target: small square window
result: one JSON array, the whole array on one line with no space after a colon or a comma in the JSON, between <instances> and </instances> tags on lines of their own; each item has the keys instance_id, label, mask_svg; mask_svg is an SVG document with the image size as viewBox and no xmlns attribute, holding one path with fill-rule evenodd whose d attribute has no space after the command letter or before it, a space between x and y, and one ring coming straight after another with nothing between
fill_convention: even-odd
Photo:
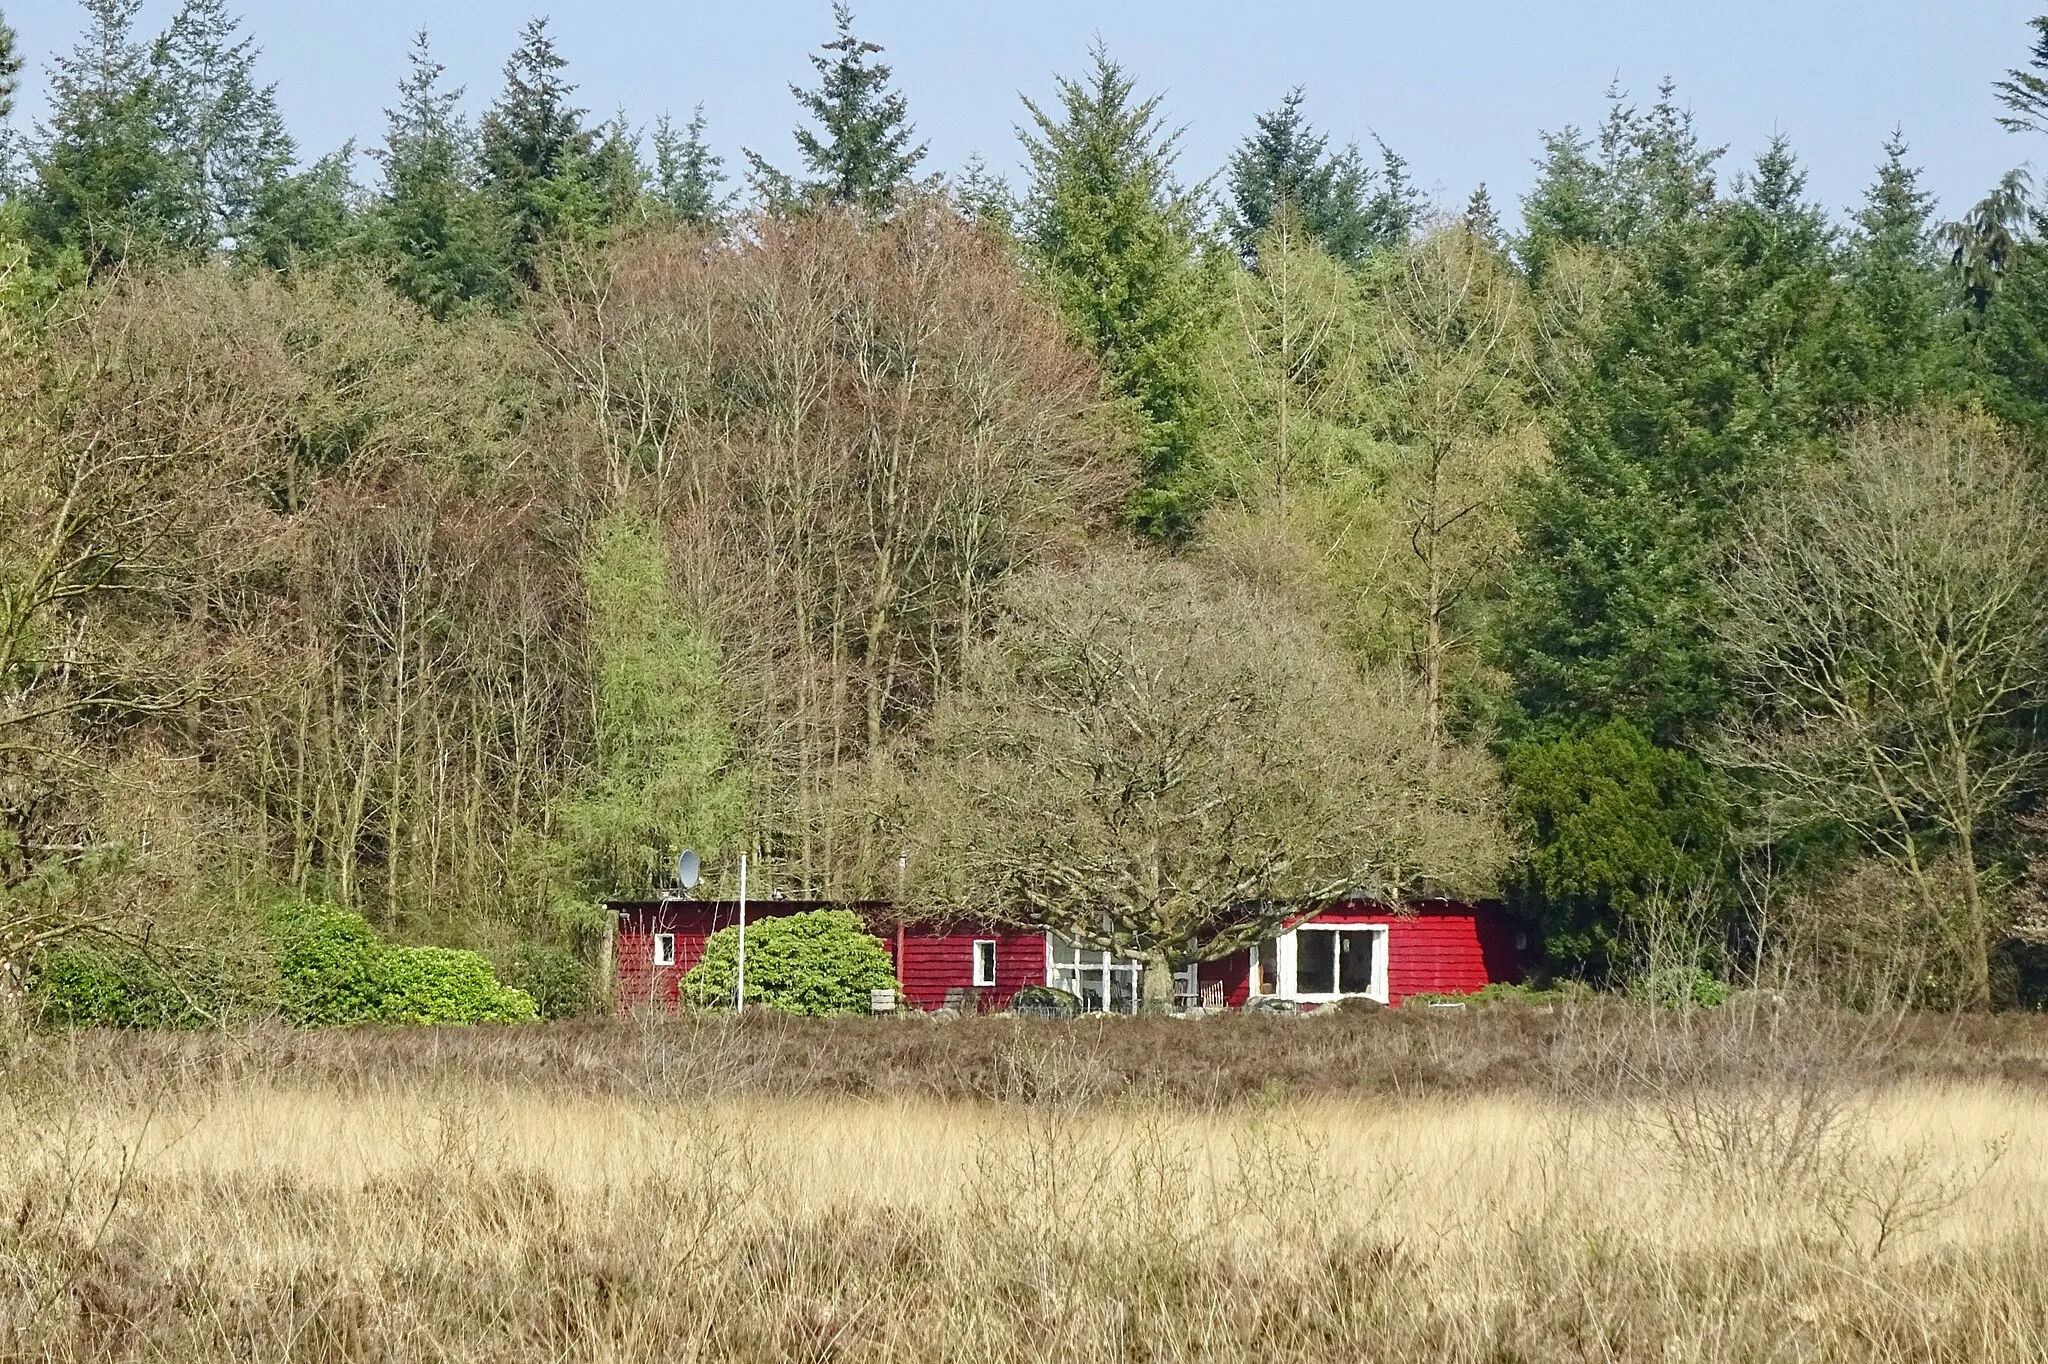
<instances>
[{"instance_id":1,"label":"small square window","mask_svg":"<svg viewBox=\"0 0 2048 1364\"><path fill-rule=\"evenodd\" d=\"M654 939L654 965L659 966L673 966L676 962L676 940L674 934L655 934Z\"/></svg>"},{"instance_id":2,"label":"small square window","mask_svg":"<svg viewBox=\"0 0 2048 1364\"><path fill-rule=\"evenodd\" d=\"M997 943L993 940L976 940L973 945L973 975L972 984L976 987L993 987L996 983L996 955Z\"/></svg>"}]
</instances>

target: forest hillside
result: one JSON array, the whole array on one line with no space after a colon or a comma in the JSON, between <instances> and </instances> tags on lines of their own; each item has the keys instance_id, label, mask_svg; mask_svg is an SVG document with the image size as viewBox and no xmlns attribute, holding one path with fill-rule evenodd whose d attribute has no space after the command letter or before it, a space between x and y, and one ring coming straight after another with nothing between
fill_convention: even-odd
<instances>
[{"instance_id":1,"label":"forest hillside","mask_svg":"<svg viewBox=\"0 0 2048 1364\"><path fill-rule=\"evenodd\" d=\"M748 852L758 892L1030 915L1082 884L1120 887L1113 947L1173 964L1227 950L1235 909L1343 895L1497 897L1525 922L1549 974L1621 988L1678 974L1865 1005L2038 1008L2048 997L2048 207L2016 170L1956 222L1941 221L1903 139L1876 146L1867 201L1845 218L1814 204L1784 139L1746 166L1701 143L1679 91L1612 96L1587 127L1544 131L1537 185L1520 205L1432 202L1400 155L1314 127L1303 92L1285 93L1223 168L1178 165L1172 114L1107 50L1020 113L1026 176L928 175L907 94L842 6L793 108L801 166L722 165L703 124L593 122L542 19L520 33L488 110L471 121L421 36L380 147L311 157L295 144L224 0L187 0L163 34L139 29L137 0L85 0L78 46L48 69L49 116L10 135L0 203L0 950L10 1000L80 953L124 979L130 1021L212 1021L270 1007L280 903L339 907L391 942L474 949L556 1015L595 1007L609 898L653 893L692 848L725 890ZM2048 18L2001 88L2018 161L2048 127ZM26 77L0 23L1 109Z\"/></svg>"}]
</instances>

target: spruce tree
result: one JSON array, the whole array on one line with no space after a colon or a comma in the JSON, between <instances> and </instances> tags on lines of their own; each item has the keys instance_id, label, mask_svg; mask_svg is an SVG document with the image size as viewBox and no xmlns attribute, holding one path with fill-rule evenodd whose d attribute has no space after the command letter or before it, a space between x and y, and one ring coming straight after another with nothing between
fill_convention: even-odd
<instances>
[{"instance_id":1,"label":"spruce tree","mask_svg":"<svg viewBox=\"0 0 2048 1364\"><path fill-rule=\"evenodd\" d=\"M1135 522L1156 534L1178 535L1190 528L1200 500L1195 460L1202 425L1199 359L1215 309L1217 283L1204 259L1196 197L1173 180L1176 136L1161 127L1158 96L1136 99L1134 79L1098 44L1091 52L1092 70L1082 79L1060 78L1058 116L1026 100L1037 133L1024 135L1033 177L1021 214L1021 233L1078 337L1100 357L1117 392L1129 402L1141 426L1142 485L1130 509Z\"/></svg>"},{"instance_id":2,"label":"spruce tree","mask_svg":"<svg viewBox=\"0 0 2048 1364\"><path fill-rule=\"evenodd\" d=\"M1537 182L1523 202L1524 231L1514 247L1533 283L1541 284L1558 250L1579 244L1623 251L1674 225L1698 219L1716 199L1715 168L1723 149L1701 147L1691 114L1676 104L1672 85L1660 86L1658 103L1646 114L1629 104L1620 90L1609 91L1609 112L1597 139L1589 139L1573 127L1545 135Z\"/></svg>"},{"instance_id":3,"label":"spruce tree","mask_svg":"<svg viewBox=\"0 0 2048 1364\"><path fill-rule=\"evenodd\" d=\"M904 96L890 87L891 67L869 59L884 51L880 45L861 39L853 31L854 15L843 1L834 5L836 37L810 58L820 80L816 89L789 88L803 110L818 126L816 131L801 126L793 133L810 179L795 180L770 166L758 154L747 152L757 183L774 209L790 211L817 204L851 206L875 215L886 213L927 152L925 143L915 143Z\"/></svg>"},{"instance_id":4,"label":"spruce tree","mask_svg":"<svg viewBox=\"0 0 2048 1364\"><path fill-rule=\"evenodd\" d=\"M16 34L0 14L0 121L7 119L13 110L19 75L23 63L18 51Z\"/></svg>"},{"instance_id":5,"label":"spruce tree","mask_svg":"<svg viewBox=\"0 0 2048 1364\"><path fill-rule=\"evenodd\" d=\"M1860 348L1867 361L1866 383L1874 400L1888 411L1907 412L1930 392L1956 387L1961 378L1945 300L1948 292L1934 238L1934 197L1919 187L1919 170L1907 163L1904 137L1897 132L1885 143L1885 158L1857 216L1848 259L1848 274L1863 329Z\"/></svg>"},{"instance_id":6,"label":"spruce tree","mask_svg":"<svg viewBox=\"0 0 2048 1364\"><path fill-rule=\"evenodd\" d=\"M274 85L258 85L255 72L256 48L222 0L186 0L164 37L162 70L167 92L168 136L187 162L200 219L199 230L207 248L236 244L251 232L265 200L288 174L297 152L278 111Z\"/></svg>"},{"instance_id":7,"label":"spruce tree","mask_svg":"<svg viewBox=\"0 0 2048 1364\"><path fill-rule=\"evenodd\" d=\"M1995 83L1994 90L2001 103L2012 112L1997 121L2010 132L2048 132L2048 14L2028 21L2037 34L2026 69L2011 69L2005 79Z\"/></svg>"},{"instance_id":8,"label":"spruce tree","mask_svg":"<svg viewBox=\"0 0 2048 1364\"><path fill-rule=\"evenodd\" d=\"M139 39L134 28L142 0L84 0L89 20L86 36L53 66L50 114L29 156L37 183L28 197L24 225L29 238L46 252L75 251L88 270L97 274L127 260L196 254L205 247L204 211L188 160L172 142L174 88L153 48Z\"/></svg>"},{"instance_id":9,"label":"spruce tree","mask_svg":"<svg viewBox=\"0 0 2048 1364\"><path fill-rule=\"evenodd\" d=\"M538 281L538 259L547 242L591 236L610 222L638 193L637 166L616 164L623 158L630 162L630 139L607 138L582 123L585 112L571 103L575 88L564 76L567 64L556 49L545 18L534 18L523 28L520 44L505 64L505 87L480 124L479 165L482 189L494 200L508 235L513 268L528 285Z\"/></svg>"},{"instance_id":10,"label":"spruce tree","mask_svg":"<svg viewBox=\"0 0 2048 1364\"><path fill-rule=\"evenodd\" d=\"M1493 250L1500 251L1505 249L1506 239L1498 212L1494 205L1487 185L1482 182L1469 197L1462 218L1462 224L1467 232Z\"/></svg>"},{"instance_id":11,"label":"spruce tree","mask_svg":"<svg viewBox=\"0 0 2048 1364\"><path fill-rule=\"evenodd\" d=\"M504 301L509 284L510 242L494 203L477 189L475 139L455 108L463 92L441 86L444 68L432 58L425 32L416 35L410 57L411 70L400 86L398 107L387 111L386 141L378 155L385 180L373 216L374 236L393 286L438 317L445 317L470 300Z\"/></svg>"},{"instance_id":12,"label":"spruce tree","mask_svg":"<svg viewBox=\"0 0 2048 1364\"><path fill-rule=\"evenodd\" d=\"M1664 743L1696 735L1720 713L1723 671L1711 627L1715 608L1707 572L1748 489L1812 447L1861 403L1850 308L1835 273L1834 243L1823 213L1803 200L1803 178L1784 143L1775 142L1734 199L1664 225L1632 250L1631 284L1616 301L1553 419L1554 467L1534 488L1522 512L1524 547L1506 637L1507 659L1524 712L1530 717L1625 718Z\"/></svg>"},{"instance_id":13,"label":"spruce tree","mask_svg":"<svg viewBox=\"0 0 2048 1364\"><path fill-rule=\"evenodd\" d=\"M722 221L728 198L719 191L723 181L722 160L711 151L704 138L705 121L701 104L679 135L666 113L656 124L652 138L654 161L649 199L656 216L697 227L714 227Z\"/></svg>"},{"instance_id":14,"label":"spruce tree","mask_svg":"<svg viewBox=\"0 0 2048 1364\"><path fill-rule=\"evenodd\" d=\"M972 155L953 186L954 198L963 214L972 221L992 228L1007 237L1016 233L1018 204L1009 184L1003 177L989 170L979 153Z\"/></svg>"},{"instance_id":15,"label":"spruce tree","mask_svg":"<svg viewBox=\"0 0 2048 1364\"><path fill-rule=\"evenodd\" d=\"M1405 241L1419 214L1419 200L1407 178L1404 161L1381 144L1385 171L1378 176L1365 166L1356 146L1330 154L1326 136L1315 131L1302 113L1304 94L1300 87L1289 92L1278 109L1257 117L1255 131L1232 156L1228 176L1232 199L1229 228L1234 245L1248 262L1254 258L1257 241L1284 209L1292 212L1306 237L1333 257L1356 265L1372 250Z\"/></svg>"}]
</instances>

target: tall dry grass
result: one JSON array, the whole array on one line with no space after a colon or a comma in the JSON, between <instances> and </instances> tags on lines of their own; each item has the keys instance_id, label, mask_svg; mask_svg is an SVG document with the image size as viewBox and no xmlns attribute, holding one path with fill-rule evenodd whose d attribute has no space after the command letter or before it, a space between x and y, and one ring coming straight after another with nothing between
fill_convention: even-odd
<instances>
[{"instance_id":1,"label":"tall dry grass","mask_svg":"<svg viewBox=\"0 0 2048 1364\"><path fill-rule=\"evenodd\" d=\"M1238 1092L1221 1101L1120 1073L1121 1030L986 1025L923 1033L926 1059L987 1054L978 1097L935 1097L910 1086L864 1098L806 1083L762 1084L755 1049L798 1032L587 1029L553 1069L553 1083L439 1066L430 1049L566 1046L548 1031L408 1037L411 1061L379 1072L311 1066L316 1050L401 1045L369 1035L189 1040L172 1066L159 1039L41 1040L15 1058L0 1135L0 1356L7 1359L494 1360L2039 1360L2048 1352L2048 1090L1996 1076L1870 1075L1857 1068L1873 1043L1816 1025L1760 1032L1730 1020L1633 1042L1627 1067L1595 1066L1562 1083L1424 1087L1405 1094ZM1412 1025L1373 1019L1183 1035L1190 1048L1328 1048ZM1437 1020L1413 1035L1449 1050L1492 1026ZM872 1029L875 1047L910 1044Z\"/></svg>"}]
</instances>

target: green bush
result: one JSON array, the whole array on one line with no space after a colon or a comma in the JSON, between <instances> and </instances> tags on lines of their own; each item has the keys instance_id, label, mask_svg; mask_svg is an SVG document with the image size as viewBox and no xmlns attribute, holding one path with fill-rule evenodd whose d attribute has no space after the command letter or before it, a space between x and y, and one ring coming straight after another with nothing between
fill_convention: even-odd
<instances>
[{"instance_id":1,"label":"green bush","mask_svg":"<svg viewBox=\"0 0 2048 1364\"><path fill-rule=\"evenodd\" d=\"M71 943L46 950L37 961L33 993L40 1021L58 1027L177 1028L203 1027L268 1012L272 990L266 958L228 960L216 946L161 946L149 949L126 943Z\"/></svg>"},{"instance_id":2,"label":"green bush","mask_svg":"<svg viewBox=\"0 0 2048 1364\"><path fill-rule=\"evenodd\" d=\"M514 952L505 974L510 984L522 990L533 999L542 1018L559 1019L587 1015L598 1011L600 1004L590 968L574 951L525 943Z\"/></svg>"},{"instance_id":3,"label":"green bush","mask_svg":"<svg viewBox=\"0 0 2048 1364\"><path fill-rule=\"evenodd\" d=\"M487 960L475 952L433 947L384 948L376 970L383 989L379 1017L387 1021L417 1024L456 1024L533 1021L538 1015L534 1000L524 992L498 983Z\"/></svg>"},{"instance_id":4,"label":"green bush","mask_svg":"<svg viewBox=\"0 0 2048 1364\"><path fill-rule=\"evenodd\" d=\"M1642 1002L1661 1008L1716 1008L1726 1003L1730 994L1729 986L1704 970L1696 967L1670 967L1651 972L1636 983L1632 993Z\"/></svg>"},{"instance_id":5,"label":"green bush","mask_svg":"<svg viewBox=\"0 0 2048 1364\"><path fill-rule=\"evenodd\" d=\"M273 911L269 928L277 946L280 981L279 1007L286 1019L301 1026L335 1026L384 1021L422 1024L530 1021L538 1015L532 997L497 982L487 961L477 953L438 948L388 947L361 917L329 905L293 901Z\"/></svg>"},{"instance_id":6,"label":"green bush","mask_svg":"<svg viewBox=\"0 0 2048 1364\"><path fill-rule=\"evenodd\" d=\"M87 947L65 947L49 951L39 960L35 994L41 1017L54 1025L72 1027L108 1026L134 1027L135 986L129 966L103 950Z\"/></svg>"},{"instance_id":7,"label":"green bush","mask_svg":"<svg viewBox=\"0 0 2048 1364\"><path fill-rule=\"evenodd\" d=\"M868 1012L870 989L899 988L883 943L865 930L858 917L849 911L829 910L760 919L747 925L746 1002L795 1014L814 1016ZM712 934L701 961L683 978L682 999L716 1007L731 1002L737 978L738 926Z\"/></svg>"},{"instance_id":8,"label":"green bush","mask_svg":"<svg viewBox=\"0 0 2048 1364\"><path fill-rule=\"evenodd\" d=\"M301 1026L339 1026L372 1021L383 1018L385 986L379 960L386 949L370 926L360 917L334 906L301 901L282 904L271 913L268 928L277 949L280 980L280 1011L289 1022Z\"/></svg>"}]
</instances>

